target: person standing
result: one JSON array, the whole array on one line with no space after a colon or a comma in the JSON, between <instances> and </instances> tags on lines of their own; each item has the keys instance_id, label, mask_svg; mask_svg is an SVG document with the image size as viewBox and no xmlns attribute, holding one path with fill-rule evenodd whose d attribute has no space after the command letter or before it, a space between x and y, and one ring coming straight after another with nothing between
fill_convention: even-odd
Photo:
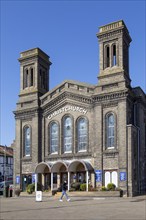
<instances>
[{"instance_id":1,"label":"person standing","mask_svg":"<svg viewBox=\"0 0 146 220\"><path fill-rule=\"evenodd\" d=\"M63 197L64 196L65 196L67 201L70 201L70 199L67 194L66 192L67 188L67 182L65 180L62 186L62 194L59 200L60 201L62 202L63 200L62 201Z\"/></svg>"}]
</instances>

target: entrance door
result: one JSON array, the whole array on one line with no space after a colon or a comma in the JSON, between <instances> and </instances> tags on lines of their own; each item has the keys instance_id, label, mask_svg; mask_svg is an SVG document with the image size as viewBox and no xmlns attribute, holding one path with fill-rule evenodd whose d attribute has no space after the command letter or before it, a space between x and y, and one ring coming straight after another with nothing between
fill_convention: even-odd
<instances>
[{"instance_id":1,"label":"entrance door","mask_svg":"<svg viewBox=\"0 0 146 220\"><path fill-rule=\"evenodd\" d=\"M61 184L65 181L69 182L68 181L68 177L66 172L62 173L61 174Z\"/></svg>"},{"instance_id":2,"label":"entrance door","mask_svg":"<svg viewBox=\"0 0 146 220\"><path fill-rule=\"evenodd\" d=\"M118 178L117 171L106 171L105 174L105 185L107 188L108 183L112 183L116 185L117 188L118 184Z\"/></svg>"},{"instance_id":3,"label":"entrance door","mask_svg":"<svg viewBox=\"0 0 146 220\"><path fill-rule=\"evenodd\" d=\"M105 187L107 187L108 183L110 183L111 182L110 177L110 172L105 172Z\"/></svg>"},{"instance_id":4,"label":"entrance door","mask_svg":"<svg viewBox=\"0 0 146 220\"><path fill-rule=\"evenodd\" d=\"M22 191L26 191L26 187L30 184L32 183L32 176L31 175L27 175L23 174L22 177Z\"/></svg>"},{"instance_id":5,"label":"entrance door","mask_svg":"<svg viewBox=\"0 0 146 220\"><path fill-rule=\"evenodd\" d=\"M118 172L114 171L112 173L112 183L116 185L116 188L118 186L118 182L117 173Z\"/></svg>"}]
</instances>

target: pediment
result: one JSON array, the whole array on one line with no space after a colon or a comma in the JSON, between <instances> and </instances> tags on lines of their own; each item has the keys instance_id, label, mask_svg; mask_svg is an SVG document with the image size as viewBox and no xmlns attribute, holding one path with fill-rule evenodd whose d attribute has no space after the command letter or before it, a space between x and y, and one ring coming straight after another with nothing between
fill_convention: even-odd
<instances>
[{"instance_id":1,"label":"pediment","mask_svg":"<svg viewBox=\"0 0 146 220\"><path fill-rule=\"evenodd\" d=\"M55 106L58 101L59 103L63 100L69 99L74 100L81 102L86 102L90 103L91 96L95 93L94 92L95 86L90 84L78 82L77 81L73 81L69 80L71 81L65 81L56 87L52 90L48 92L40 98L41 103L41 107L43 108L47 105L53 105L55 102Z\"/></svg>"},{"instance_id":2,"label":"pediment","mask_svg":"<svg viewBox=\"0 0 146 220\"><path fill-rule=\"evenodd\" d=\"M69 103L69 102L65 104L62 104L59 106L55 108L50 109L50 111L46 111L45 116L48 120L50 120L54 118L59 115L70 114L78 113L82 115L86 115L88 112L89 111L87 107L83 106L80 103L79 105L77 104Z\"/></svg>"}]
</instances>

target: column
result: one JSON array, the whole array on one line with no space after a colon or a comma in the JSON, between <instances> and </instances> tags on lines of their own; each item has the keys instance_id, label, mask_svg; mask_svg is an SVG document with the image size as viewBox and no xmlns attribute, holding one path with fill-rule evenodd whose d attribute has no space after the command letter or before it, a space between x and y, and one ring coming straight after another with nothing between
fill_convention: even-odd
<instances>
[{"instance_id":1,"label":"column","mask_svg":"<svg viewBox=\"0 0 146 220\"><path fill-rule=\"evenodd\" d=\"M37 190L37 184L38 178L38 174L35 174L35 193Z\"/></svg>"},{"instance_id":2,"label":"column","mask_svg":"<svg viewBox=\"0 0 146 220\"><path fill-rule=\"evenodd\" d=\"M61 177L60 173L57 173L57 188L59 188L61 184L60 179L61 179L60 175Z\"/></svg>"},{"instance_id":3,"label":"column","mask_svg":"<svg viewBox=\"0 0 146 220\"><path fill-rule=\"evenodd\" d=\"M94 189L95 185L95 174L93 173L91 173L91 183Z\"/></svg>"},{"instance_id":4,"label":"column","mask_svg":"<svg viewBox=\"0 0 146 220\"><path fill-rule=\"evenodd\" d=\"M53 189L53 173L51 173L51 192Z\"/></svg>"},{"instance_id":5,"label":"column","mask_svg":"<svg viewBox=\"0 0 146 220\"><path fill-rule=\"evenodd\" d=\"M88 193L88 171L86 171L86 190Z\"/></svg>"},{"instance_id":6,"label":"column","mask_svg":"<svg viewBox=\"0 0 146 220\"><path fill-rule=\"evenodd\" d=\"M68 172L68 192L70 188L70 172Z\"/></svg>"}]
</instances>

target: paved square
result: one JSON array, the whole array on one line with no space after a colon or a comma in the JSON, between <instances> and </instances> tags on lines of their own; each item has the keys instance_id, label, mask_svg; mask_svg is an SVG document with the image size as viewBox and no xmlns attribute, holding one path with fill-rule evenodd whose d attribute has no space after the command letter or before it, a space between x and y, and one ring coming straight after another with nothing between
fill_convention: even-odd
<instances>
[{"instance_id":1,"label":"paved square","mask_svg":"<svg viewBox=\"0 0 146 220\"><path fill-rule=\"evenodd\" d=\"M111 198L77 197L71 197L71 199L68 203L64 198L63 202L59 202L59 198L54 196L55 197L44 196L42 202L36 202L35 196L27 197L23 197L19 197L5 198L0 197L0 219L3 220L10 219L29 220L47 220L45 219L52 220L75 220L73 219L80 220L123 220L146 220L146 196L141 197L127 198Z\"/></svg>"}]
</instances>

